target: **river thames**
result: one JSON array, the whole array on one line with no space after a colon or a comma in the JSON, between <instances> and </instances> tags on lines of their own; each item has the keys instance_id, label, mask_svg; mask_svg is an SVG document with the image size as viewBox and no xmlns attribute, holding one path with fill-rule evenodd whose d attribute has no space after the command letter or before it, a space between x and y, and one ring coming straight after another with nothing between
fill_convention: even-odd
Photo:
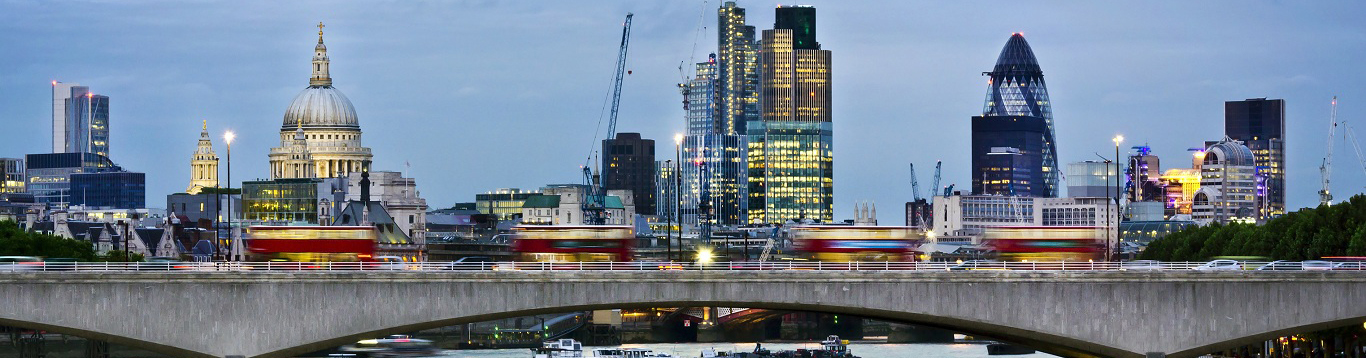
<instances>
[{"instance_id":1,"label":"river thames","mask_svg":"<svg viewBox=\"0 0 1366 358\"><path fill-rule=\"evenodd\" d=\"M988 357L986 345L974 343L936 344L910 344L864 343L855 342L849 346L853 354L862 358L946 357L951 358L967 358ZM660 352L665 352L680 357L698 357L703 349L713 348L718 351L746 352L753 351L754 343L660 343L658 344L628 344L620 346L626 348L645 348ZM525 358L531 356L529 349L457 350L446 351L441 357L466 358ZM772 351L791 350L802 348L819 348L819 343L763 343L764 347ZM1036 353L1027 355L1018 355L1012 357L1056 357L1045 353Z\"/></svg>"}]
</instances>

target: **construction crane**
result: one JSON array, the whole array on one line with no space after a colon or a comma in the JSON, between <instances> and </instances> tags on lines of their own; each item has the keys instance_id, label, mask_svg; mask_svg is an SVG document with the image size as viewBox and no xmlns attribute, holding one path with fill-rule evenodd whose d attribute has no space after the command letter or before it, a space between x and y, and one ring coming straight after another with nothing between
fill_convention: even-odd
<instances>
[{"instance_id":1,"label":"construction crane","mask_svg":"<svg viewBox=\"0 0 1366 358\"><path fill-rule=\"evenodd\" d=\"M910 163L910 171L913 199L912 201L918 201L921 199L920 194L920 190L916 174L913 163Z\"/></svg>"},{"instance_id":2,"label":"construction crane","mask_svg":"<svg viewBox=\"0 0 1366 358\"><path fill-rule=\"evenodd\" d=\"M607 222L605 205L606 201L606 185L611 170L601 170L600 175L594 176L590 165L585 165L582 169L587 193L582 203L583 216L586 224L593 225L603 225ZM609 120L605 138L609 140L615 138L623 78L627 71L625 70L633 13L628 13L625 20L617 59L612 88ZM591 164L593 159L591 154L588 160ZM611 155L606 152L602 155Z\"/></svg>"},{"instance_id":3,"label":"construction crane","mask_svg":"<svg viewBox=\"0 0 1366 358\"><path fill-rule=\"evenodd\" d=\"M1330 120L1330 130L1328 134L1327 147L1326 154L1321 164L1320 169L1322 180L1322 187L1319 192L1320 200L1320 205L1331 205L1333 198L1330 191L1330 187L1332 156L1334 150L1333 143L1336 128L1338 124L1336 119L1337 107L1337 99L1335 95L1331 103Z\"/></svg>"},{"instance_id":4,"label":"construction crane","mask_svg":"<svg viewBox=\"0 0 1366 358\"><path fill-rule=\"evenodd\" d=\"M1344 127L1346 140L1352 145L1358 159L1362 165L1363 171L1366 171L1366 156L1363 156L1363 152L1359 144L1359 140L1355 135L1353 128L1345 120L1339 123Z\"/></svg>"},{"instance_id":5,"label":"construction crane","mask_svg":"<svg viewBox=\"0 0 1366 358\"><path fill-rule=\"evenodd\" d=\"M941 179L941 175L942 161L937 161L932 182L930 197L931 203L933 202L933 198L938 193L936 193L939 189Z\"/></svg>"}]
</instances>

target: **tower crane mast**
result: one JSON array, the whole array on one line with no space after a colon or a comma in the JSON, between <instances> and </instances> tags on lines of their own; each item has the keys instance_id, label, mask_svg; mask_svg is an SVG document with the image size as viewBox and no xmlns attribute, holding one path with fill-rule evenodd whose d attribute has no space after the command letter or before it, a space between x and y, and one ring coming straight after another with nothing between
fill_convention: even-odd
<instances>
[{"instance_id":1,"label":"tower crane mast","mask_svg":"<svg viewBox=\"0 0 1366 358\"><path fill-rule=\"evenodd\" d=\"M605 168L595 177L589 164L582 168L587 193L583 201L582 207L585 223L591 225L606 225L606 186L610 172ZM625 20L615 68L611 98L609 119L605 139L610 140L615 138L623 78L626 72L625 68L629 44L629 40L633 14L628 12ZM601 153L601 155L611 155L608 153ZM588 161L592 162L591 154Z\"/></svg>"},{"instance_id":2,"label":"tower crane mast","mask_svg":"<svg viewBox=\"0 0 1366 358\"><path fill-rule=\"evenodd\" d=\"M1337 109L1337 99L1335 95L1331 103L1330 120L1330 129L1328 133L1327 148L1326 154L1321 164L1320 169L1322 180L1322 187L1319 192L1320 200L1320 205L1331 205L1333 198L1330 191L1330 187L1332 156L1334 148L1333 143L1336 128L1338 124L1336 119Z\"/></svg>"}]
</instances>

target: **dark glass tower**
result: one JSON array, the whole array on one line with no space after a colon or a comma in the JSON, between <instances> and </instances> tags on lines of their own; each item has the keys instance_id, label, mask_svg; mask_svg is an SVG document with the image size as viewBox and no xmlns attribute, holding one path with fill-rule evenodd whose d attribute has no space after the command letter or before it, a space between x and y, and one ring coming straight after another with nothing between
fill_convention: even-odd
<instances>
[{"instance_id":1,"label":"dark glass tower","mask_svg":"<svg viewBox=\"0 0 1366 358\"><path fill-rule=\"evenodd\" d=\"M653 139L643 139L639 133L617 133L616 138L602 140L602 170L608 173L607 180L603 185L609 190L631 190L633 194L633 204L637 213L644 215L656 215L655 200L656 191L655 178L655 144Z\"/></svg>"},{"instance_id":2,"label":"dark glass tower","mask_svg":"<svg viewBox=\"0 0 1366 358\"><path fill-rule=\"evenodd\" d=\"M1054 138L1054 123L1051 114L1051 105L1040 66L1031 48L1020 33L1015 33L1010 38L1001 53L993 70L983 74L990 76L988 90L983 111L983 117L1004 116L1017 116L1042 118L1045 125L1041 140L1042 146L1038 154L1041 158L1041 166L1038 170L1043 182L1032 183L1042 190L1032 190L1042 197L1057 197L1059 192L1059 177Z\"/></svg>"},{"instance_id":3,"label":"dark glass tower","mask_svg":"<svg viewBox=\"0 0 1366 358\"><path fill-rule=\"evenodd\" d=\"M1044 118L1029 116L977 116L972 118L972 173L973 193L979 195L1000 195L1041 197L1045 196L1044 173L1039 170L1042 166L1042 150L1045 145L1043 138L1047 130Z\"/></svg>"},{"instance_id":4,"label":"dark glass tower","mask_svg":"<svg viewBox=\"0 0 1366 358\"><path fill-rule=\"evenodd\" d=\"M1285 210L1285 129L1285 109L1284 100L1278 99L1255 98L1241 101L1226 101L1225 106L1225 130L1228 137L1242 142L1254 153L1256 169L1259 181L1257 190L1259 217L1272 217L1284 214Z\"/></svg>"},{"instance_id":5,"label":"dark glass tower","mask_svg":"<svg viewBox=\"0 0 1366 358\"><path fill-rule=\"evenodd\" d=\"M813 6L798 5L796 6L781 6L776 9L775 16L775 29L787 29L792 30L792 45L794 49L820 50L820 45L816 40L816 10Z\"/></svg>"}]
</instances>

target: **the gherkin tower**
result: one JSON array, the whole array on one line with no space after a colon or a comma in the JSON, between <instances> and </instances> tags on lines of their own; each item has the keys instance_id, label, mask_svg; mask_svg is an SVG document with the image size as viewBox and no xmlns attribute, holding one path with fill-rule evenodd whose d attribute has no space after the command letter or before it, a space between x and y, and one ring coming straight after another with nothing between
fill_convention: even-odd
<instances>
[{"instance_id":1,"label":"the gherkin tower","mask_svg":"<svg viewBox=\"0 0 1366 358\"><path fill-rule=\"evenodd\" d=\"M1042 154L1042 172L1044 180L1045 197L1057 197L1059 192L1059 176L1056 149L1054 124L1051 112L1051 105L1040 66L1031 48L1021 33L1015 33L1010 38L1000 54L993 70L984 74L990 76L988 92L985 101L983 116L1026 116L1044 118L1047 129L1044 133Z\"/></svg>"}]
</instances>

